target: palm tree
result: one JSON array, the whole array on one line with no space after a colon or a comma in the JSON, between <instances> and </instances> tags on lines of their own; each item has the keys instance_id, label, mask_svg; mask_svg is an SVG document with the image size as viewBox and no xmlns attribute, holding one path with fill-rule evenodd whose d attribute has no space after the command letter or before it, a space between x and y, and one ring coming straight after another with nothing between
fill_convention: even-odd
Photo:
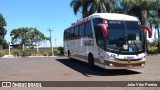
<instances>
[{"instance_id":1,"label":"palm tree","mask_svg":"<svg viewBox=\"0 0 160 90\"><path fill-rule=\"evenodd\" d=\"M96 12L101 13L107 12L111 12L114 6L113 7L114 0L72 0L70 4L71 8L72 7L75 14L76 16L77 12L81 11L83 18L84 18Z\"/></svg>"},{"instance_id":2,"label":"palm tree","mask_svg":"<svg viewBox=\"0 0 160 90\"><path fill-rule=\"evenodd\" d=\"M93 2L91 2L90 8L89 12L92 13L97 12L98 13L102 13L111 12L114 8L113 4L114 2L111 3L111 0L93 0Z\"/></svg>"},{"instance_id":3,"label":"palm tree","mask_svg":"<svg viewBox=\"0 0 160 90\"><path fill-rule=\"evenodd\" d=\"M132 11L135 11L132 13L136 13L138 12L133 10L137 9L138 11L139 13L140 11L140 16L137 16L141 18L142 25L146 25L146 22L148 18L148 11L151 7L152 3L152 0L122 0L122 3L125 9L125 12L128 13Z\"/></svg>"},{"instance_id":4,"label":"palm tree","mask_svg":"<svg viewBox=\"0 0 160 90\"><path fill-rule=\"evenodd\" d=\"M70 5L73 9L75 15L76 15L78 11L81 11L83 16L83 18L87 17L89 13L88 14L88 9L90 5L90 2L91 4L92 0L72 0L70 4Z\"/></svg>"}]
</instances>

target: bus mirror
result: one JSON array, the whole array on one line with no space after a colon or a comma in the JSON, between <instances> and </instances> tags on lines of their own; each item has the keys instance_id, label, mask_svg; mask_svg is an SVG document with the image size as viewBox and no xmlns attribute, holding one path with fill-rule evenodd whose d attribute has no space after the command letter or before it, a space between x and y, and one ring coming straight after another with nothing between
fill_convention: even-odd
<instances>
[{"instance_id":1,"label":"bus mirror","mask_svg":"<svg viewBox=\"0 0 160 90\"><path fill-rule=\"evenodd\" d=\"M153 37L152 36L152 32L151 28L147 27L149 26L141 25L141 29L144 30L145 28L148 32L149 38Z\"/></svg>"},{"instance_id":2,"label":"bus mirror","mask_svg":"<svg viewBox=\"0 0 160 90\"><path fill-rule=\"evenodd\" d=\"M107 28L105 24L98 24L99 28L100 26L103 32L103 37L106 38L108 33L108 32Z\"/></svg>"}]
</instances>

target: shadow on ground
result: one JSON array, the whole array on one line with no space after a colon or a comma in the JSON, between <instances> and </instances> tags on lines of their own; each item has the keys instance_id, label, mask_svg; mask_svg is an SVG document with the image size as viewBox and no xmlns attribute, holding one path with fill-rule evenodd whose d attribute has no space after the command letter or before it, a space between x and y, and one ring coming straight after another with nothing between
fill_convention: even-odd
<instances>
[{"instance_id":1,"label":"shadow on ground","mask_svg":"<svg viewBox=\"0 0 160 90\"><path fill-rule=\"evenodd\" d=\"M90 75L105 76L115 76L126 75L141 74L141 72L138 72L130 70L108 70L97 67L96 67L93 69L90 68L88 64L77 60L71 61L70 61L67 59L56 59L57 61L76 71L79 72L84 75L89 77Z\"/></svg>"}]
</instances>

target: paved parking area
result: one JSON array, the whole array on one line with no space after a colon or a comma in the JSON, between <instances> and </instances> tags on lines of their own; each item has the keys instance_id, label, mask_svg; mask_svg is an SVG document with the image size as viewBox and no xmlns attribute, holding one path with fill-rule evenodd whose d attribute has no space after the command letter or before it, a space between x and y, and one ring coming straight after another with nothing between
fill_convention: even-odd
<instances>
[{"instance_id":1,"label":"paved parking area","mask_svg":"<svg viewBox=\"0 0 160 90\"><path fill-rule=\"evenodd\" d=\"M156 55L158 56L147 56L146 64L145 68L140 69L126 70L107 70L99 68L97 68L94 70L90 69L88 65L88 64L78 61L70 62L67 58L67 57L38 58L25 58L5 59L0 59L0 81L160 81L160 56ZM68 90L73 89L77 90L78 89L85 90L85 88L60 88L62 89L66 89ZM149 88L149 90L151 89L154 90L158 90L158 88ZM93 90L98 90L95 88L87 88ZM114 90L120 90L122 89L114 88ZM142 90L144 88L138 88L138 90ZM105 90L105 88L98 88L100 89ZM130 88L122 88L127 90ZM52 88L46 88L50 90ZM59 90L61 89L59 88L55 88Z\"/></svg>"}]
</instances>

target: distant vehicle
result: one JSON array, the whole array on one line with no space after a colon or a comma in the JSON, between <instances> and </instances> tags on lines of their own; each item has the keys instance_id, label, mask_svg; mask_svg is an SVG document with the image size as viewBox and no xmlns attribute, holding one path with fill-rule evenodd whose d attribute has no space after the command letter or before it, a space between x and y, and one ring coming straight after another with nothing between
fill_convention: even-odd
<instances>
[{"instance_id":1,"label":"distant vehicle","mask_svg":"<svg viewBox=\"0 0 160 90\"><path fill-rule=\"evenodd\" d=\"M67 54L70 60L74 59L89 63L90 66L92 67L96 66L107 69L126 69L139 68L144 67L146 58L146 49L145 45L146 41L145 36L145 29L146 31L147 29L150 39L152 35L152 31L149 27L145 26L142 26L140 21L135 17L127 15L122 14L108 13L98 13L90 16L84 19L79 21L68 28L64 31L64 50L65 54Z\"/></svg>"}]
</instances>

